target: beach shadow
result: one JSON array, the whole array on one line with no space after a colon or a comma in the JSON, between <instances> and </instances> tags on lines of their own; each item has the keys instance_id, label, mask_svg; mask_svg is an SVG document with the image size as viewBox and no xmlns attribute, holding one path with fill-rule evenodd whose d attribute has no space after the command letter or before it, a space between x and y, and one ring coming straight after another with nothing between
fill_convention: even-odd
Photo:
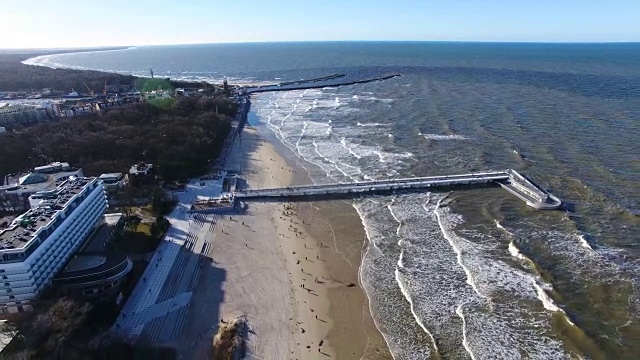
<instances>
[{"instance_id":1,"label":"beach shadow","mask_svg":"<svg viewBox=\"0 0 640 360\"><path fill-rule=\"evenodd\" d=\"M188 296L188 306L176 304L158 313L156 317L147 320L136 342L136 349L143 349L148 346L159 346L159 344L177 344L176 348L180 358L193 358L193 354L201 343L217 331L220 307L224 299L224 292L221 287L226 279L226 270L219 268L213 260L203 254L207 249L198 246L194 248L180 247L174 259L167 276L160 285L160 289L153 304L172 302ZM112 351L110 347L101 352L105 359L122 358L145 358L143 353L138 354L138 350L128 354L120 354L118 350ZM134 291L146 291L147 283L142 277ZM157 271L156 267L145 270L144 278L149 278L153 275L148 271ZM171 242L168 246L180 246ZM170 249L165 247L164 252Z\"/></svg>"}]
</instances>

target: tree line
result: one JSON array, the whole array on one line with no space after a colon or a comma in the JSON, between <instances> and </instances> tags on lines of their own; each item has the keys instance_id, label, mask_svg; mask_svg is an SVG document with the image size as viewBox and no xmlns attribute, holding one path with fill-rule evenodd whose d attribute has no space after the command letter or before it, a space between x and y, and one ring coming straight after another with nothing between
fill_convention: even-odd
<instances>
[{"instance_id":1,"label":"tree line","mask_svg":"<svg viewBox=\"0 0 640 360\"><path fill-rule=\"evenodd\" d=\"M41 54L6 54L0 53L0 91L35 91L47 88L57 92L65 94L75 90L82 93L88 91L87 86L98 94L103 92L105 85L129 86L131 90L136 89L142 91L158 90L165 83L173 87L194 87L203 88L204 84L181 81L158 79L154 82L149 79L127 75L87 70L56 69L40 66L24 65L22 61ZM156 87L150 87L151 83Z\"/></svg>"},{"instance_id":2,"label":"tree line","mask_svg":"<svg viewBox=\"0 0 640 360\"><path fill-rule=\"evenodd\" d=\"M84 92L87 90L85 84L97 92L101 92L104 87L105 82L109 85L126 85L133 86L136 77L127 75L94 71L84 71L65 69L55 69L39 66L32 66L23 64L20 62L35 55L13 54L0 54L0 91L12 91L39 90L47 88L64 93L68 93L73 89L80 92Z\"/></svg>"},{"instance_id":3,"label":"tree line","mask_svg":"<svg viewBox=\"0 0 640 360\"><path fill-rule=\"evenodd\" d=\"M235 115L237 106L233 101L225 97L217 98L182 98L173 100L161 108L151 103L134 104L106 110L101 113L35 125L27 128L17 129L0 137L0 176L12 173L28 171L34 167L56 161L64 161L84 169L85 175L94 176L109 172L125 172L135 163L142 161L155 164L158 175L167 180L185 179L205 173L211 160L217 158L230 128L231 118Z\"/></svg>"}]
</instances>

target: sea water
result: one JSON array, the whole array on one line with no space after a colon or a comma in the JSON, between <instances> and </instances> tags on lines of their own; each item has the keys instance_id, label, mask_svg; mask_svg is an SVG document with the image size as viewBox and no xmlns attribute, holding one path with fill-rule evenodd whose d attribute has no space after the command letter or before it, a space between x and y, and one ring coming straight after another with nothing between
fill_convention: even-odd
<instances>
[{"instance_id":1,"label":"sea water","mask_svg":"<svg viewBox=\"0 0 640 360\"><path fill-rule=\"evenodd\" d=\"M566 201L563 211L535 211L500 188L371 196L357 199L352 203L361 218L368 238L360 271L361 281L369 298L372 315L395 359L420 359L429 357L481 359L540 359L581 357L631 359L640 351L638 316L640 265L639 242L640 126L640 44L353 43L287 43L279 44L233 44L134 48L122 51L44 56L28 63L146 75L150 67L159 76L195 80L267 83L343 73L362 77L400 72L403 76L380 82L340 87L259 94L252 98L252 112L291 152L305 160L304 165L315 183L451 174L512 168L524 173Z\"/></svg>"}]
</instances>

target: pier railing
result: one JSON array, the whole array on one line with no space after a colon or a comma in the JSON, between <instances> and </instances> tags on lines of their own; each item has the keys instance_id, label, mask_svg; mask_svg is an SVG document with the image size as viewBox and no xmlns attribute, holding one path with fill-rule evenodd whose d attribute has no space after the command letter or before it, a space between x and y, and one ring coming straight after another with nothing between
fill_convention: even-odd
<instances>
[{"instance_id":1,"label":"pier railing","mask_svg":"<svg viewBox=\"0 0 640 360\"><path fill-rule=\"evenodd\" d=\"M234 192L235 199L244 200L262 198L275 198L321 196L345 194L359 194L376 193L403 190L413 190L443 187L481 185L497 185L501 186L524 201L530 206L539 209L549 209L558 208L561 204L560 200L556 197L543 190L529 179L513 170L496 171L454 175L406 178L356 182L293 186L278 188L256 189L248 189Z\"/></svg>"}]
</instances>

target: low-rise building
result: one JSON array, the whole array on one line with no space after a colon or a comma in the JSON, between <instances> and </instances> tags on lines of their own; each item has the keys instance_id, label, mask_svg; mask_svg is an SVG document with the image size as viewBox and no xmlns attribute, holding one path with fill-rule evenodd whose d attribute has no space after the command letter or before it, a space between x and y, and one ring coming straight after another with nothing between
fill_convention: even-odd
<instances>
[{"instance_id":1,"label":"low-rise building","mask_svg":"<svg viewBox=\"0 0 640 360\"><path fill-rule=\"evenodd\" d=\"M120 172L114 173L107 173L99 175L99 179L103 181L105 188L109 191L116 191L125 187L128 182L128 176Z\"/></svg>"},{"instance_id":2,"label":"low-rise building","mask_svg":"<svg viewBox=\"0 0 640 360\"><path fill-rule=\"evenodd\" d=\"M64 180L47 198L42 199L38 205L14 219L7 229L0 230L0 313L13 313L31 309L31 303L51 284L54 277L67 262L78 248L101 221L107 204L102 182L96 178L86 178L81 177Z\"/></svg>"},{"instance_id":3,"label":"low-rise building","mask_svg":"<svg viewBox=\"0 0 640 360\"><path fill-rule=\"evenodd\" d=\"M140 162L142 163L139 163L135 164L130 168L129 173L130 175L139 176L141 175L146 176L151 174L153 168L153 164Z\"/></svg>"},{"instance_id":4,"label":"low-rise building","mask_svg":"<svg viewBox=\"0 0 640 360\"><path fill-rule=\"evenodd\" d=\"M132 269L133 263L129 257L122 253L115 250L111 250L109 246L117 236L123 235L125 223L125 214L104 214L102 221L95 229L89 238L84 242L59 274L52 280L59 293L66 294L72 294L85 297L99 296L103 297L117 293L126 276Z\"/></svg>"}]
</instances>

